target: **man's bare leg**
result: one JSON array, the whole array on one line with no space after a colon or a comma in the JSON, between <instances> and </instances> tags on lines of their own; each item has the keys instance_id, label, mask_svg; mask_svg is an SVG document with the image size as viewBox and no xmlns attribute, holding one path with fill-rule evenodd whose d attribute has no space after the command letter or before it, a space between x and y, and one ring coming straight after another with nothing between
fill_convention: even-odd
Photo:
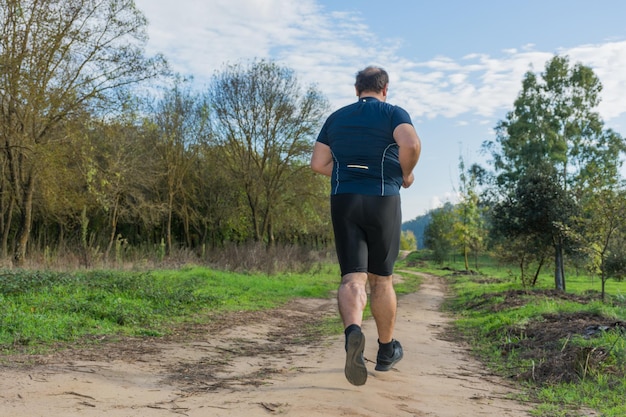
<instances>
[{"instance_id":1,"label":"man's bare leg","mask_svg":"<svg viewBox=\"0 0 626 417\"><path fill-rule=\"evenodd\" d=\"M403 356L403 352L401 344L393 338L396 318L397 306L397 299L391 276L380 276L373 274L369 274L368 277L370 285L371 295L371 310L376 322L379 338L379 346L375 370L380 371L389 371Z\"/></svg>"},{"instance_id":2,"label":"man's bare leg","mask_svg":"<svg viewBox=\"0 0 626 417\"><path fill-rule=\"evenodd\" d=\"M366 285L367 281L367 273L350 273L343 276L341 284L337 296L339 309L344 326L344 331L346 338L346 361L344 371L346 378L351 384L359 386L365 384L367 377L367 371L363 354L365 343L365 338L361 330L363 314L367 301Z\"/></svg>"},{"instance_id":3,"label":"man's bare leg","mask_svg":"<svg viewBox=\"0 0 626 417\"><path fill-rule=\"evenodd\" d=\"M379 341L381 343L388 343L392 341L395 327L397 306L397 299L392 280L392 276L381 276L369 273L368 276L370 287L370 307L377 326Z\"/></svg>"},{"instance_id":4,"label":"man's bare leg","mask_svg":"<svg viewBox=\"0 0 626 417\"><path fill-rule=\"evenodd\" d=\"M349 273L343 276L337 295L339 311L345 328L353 324L361 326L363 317L363 312L365 308L367 301L366 285L367 281L367 273Z\"/></svg>"}]
</instances>

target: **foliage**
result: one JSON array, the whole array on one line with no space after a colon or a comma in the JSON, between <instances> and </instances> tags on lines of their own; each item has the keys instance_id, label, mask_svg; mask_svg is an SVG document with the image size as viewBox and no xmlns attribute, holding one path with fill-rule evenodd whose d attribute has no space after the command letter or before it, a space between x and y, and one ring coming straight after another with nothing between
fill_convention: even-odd
<instances>
[{"instance_id":1,"label":"foliage","mask_svg":"<svg viewBox=\"0 0 626 417\"><path fill-rule=\"evenodd\" d=\"M604 124L596 111L602 86L599 80L590 68L580 64L570 65L568 57L556 56L548 62L540 78L533 72L527 72L522 83L522 89L514 103L514 108L496 127L496 141L485 143L485 149L491 153L496 174L495 185L500 191L500 225L510 229L522 229L521 223L534 226L531 232L518 234L516 238L526 240L530 236L541 245L541 252L551 242L555 268L555 287L565 291L564 253L568 248L576 211L570 209L579 205L582 196L586 193L593 193L598 185L604 187L616 184L616 180L619 176L620 157L626 149L624 139L612 130L604 128ZM536 208L545 207L533 216L533 211L517 206L525 201L535 201L530 205ZM525 187L541 183L546 185L527 192ZM510 198L512 189L518 198ZM550 187L549 183L560 188Z\"/></svg>"},{"instance_id":2,"label":"foliage","mask_svg":"<svg viewBox=\"0 0 626 417\"><path fill-rule=\"evenodd\" d=\"M400 250L416 250L418 249L417 244L417 240L415 236L412 231L408 230L406 231L402 231L401 235L400 244Z\"/></svg>"},{"instance_id":3,"label":"foliage","mask_svg":"<svg viewBox=\"0 0 626 417\"><path fill-rule=\"evenodd\" d=\"M164 68L162 58L149 59L144 57L143 50L146 41L145 28L147 22L132 1L111 0L98 2L44 0L10 1L3 2L0 12L0 138L5 145L1 157L5 169L2 181L4 190L0 210L3 215L3 239L8 239L11 227L17 229L14 257L18 264L24 261L33 223L34 197L41 178L40 168L47 165L46 156L53 154L57 143L74 139L66 129L72 121L88 113L102 114L107 110L114 110L126 87L157 76ZM2 242L3 249L8 247L7 242Z\"/></svg>"},{"instance_id":4,"label":"foliage","mask_svg":"<svg viewBox=\"0 0 626 417\"><path fill-rule=\"evenodd\" d=\"M492 231L498 240L505 240L504 247L517 253L520 260L522 279L526 283L524 267L526 258L544 259L550 247L561 248L569 243L570 239L566 231L575 213L575 203L556 181L555 177L544 172L529 170L524 176L520 177L514 190L502 201L494 206L492 217ZM557 288L564 289L564 283L556 282ZM518 244L523 241L523 245Z\"/></svg>"},{"instance_id":5,"label":"foliage","mask_svg":"<svg viewBox=\"0 0 626 417\"><path fill-rule=\"evenodd\" d=\"M301 173L308 170L308 157L322 117L327 110L328 104L318 90L312 87L302 91L292 70L272 62L256 61L246 66L242 64L230 65L215 75L207 93L213 110L212 120L216 144L221 153L220 164L231 176L232 184L239 188L246 198L251 230L256 241L266 241L269 245L275 241L275 230L284 218L282 213L297 204L307 203L301 188L304 179L312 180Z\"/></svg>"},{"instance_id":6,"label":"foliage","mask_svg":"<svg viewBox=\"0 0 626 417\"><path fill-rule=\"evenodd\" d=\"M581 230L579 238L581 242L581 252L586 255L587 267L593 274L599 274L602 284L602 296L604 300L606 281L611 278L623 278L626 272L626 253L624 249L624 245L626 226L626 218L624 214L626 210L626 189L618 189L611 186L597 189L594 193L586 193L582 200L583 214L577 219Z\"/></svg>"},{"instance_id":7,"label":"foliage","mask_svg":"<svg viewBox=\"0 0 626 417\"><path fill-rule=\"evenodd\" d=\"M626 379L626 308L617 296L608 303L600 303L598 293L588 291L593 282L590 277L572 276L569 281L570 293L552 290L542 280L534 290L520 289L497 269L483 268L489 275L469 275L449 272L455 268L435 271L450 283L453 293L445 307L456 314L455 323L463 338L472 345L472 351L495 372L523 384L536 407L533 414L538 416L577 415L580 408L592 408L607 416L624 416L623 390ZM610 292L616 294L623 290L623 286L613 283ZM462 268L462 261L457 266Z\"/></svg>"},{"instance_id":8,"label":"foliage","mask_svg":"<svg viewBox=\"0 0 626 417\"><path fill-rule=\"evenodd\" d=\"M453 229L455 220L453 214L453 204L447 203L444 207L431 211L431 221L425 230L424 236L425 240L425 245L428 249L432 250L435 261L441 264L447 259L453 247Z\"/></svg>"},{"instance_id":9,"label":"foliage","mask_svg":"<svg viewBox=\"0 0 626 417\"><path fill-rule=\"evenodd\" d=\"M417 248L421 248L425 247L425 240L424 236L425 230L431 221L431 210L423 215L417 217L411 220L407 221L402 224L402 231L412 231L416 239Z\"/></svg>"},{"instance_id":10,"label":"foliage","mask_svg":"<svg viewBox=\"0 0 626 417\"><path fill-rule=\"evenodd\" d=\"M471 251L477 256L479 252L483 249L484 238L487 232L484 223L484 208L480 206L477 184L478 179L472 168L465 170L465 163L461 156L459 164L460 179L459 194L460 201L456 204L454 212L457 220L453 223L453 230L454 240L464 257L465 270L469 272L469 257Z\"/></svg>"}]
</instances>

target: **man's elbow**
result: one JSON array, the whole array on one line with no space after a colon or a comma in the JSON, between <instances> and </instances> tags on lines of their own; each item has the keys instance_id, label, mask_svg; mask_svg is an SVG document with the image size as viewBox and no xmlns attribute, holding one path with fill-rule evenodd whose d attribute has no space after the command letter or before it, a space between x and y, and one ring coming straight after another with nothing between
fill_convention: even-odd
<instances>
[{"instance_id":1,"label":"man's elbow","mask_svg":"<svg viewBox=\"0 0 626 417\"><path fill-rule=\"evenodd\" d=\"M333 165L332 161L328 163L325 163L315 159L314 158L311 162L310 166L312 170L316 173L321 174L326 176L330 176L332 171L332 167Z\"/></svg>"},{"instance_id":2,"label":"man's elbow","mask_svg":"<svg viewBox=\"0 0 626 417\"><path fill-rule=\"evenodd\" d=\"M319 163L316 160L312 159L310 163L310 167L314 172L319 173L320 171Z\"/></svg>"},{"instance_id":3,"label":"man's elbow","mask_svg":"<svg viewBox=\"0 0 626 417\"><path fill-rule=\"evenodd\" d=\"M421 153L421 142L419 138L416 138L416 140L412 141L410 145L409 144L410 152L413 155L416 160L420 158L419 157Z\"/></svg>"}]
</instances>

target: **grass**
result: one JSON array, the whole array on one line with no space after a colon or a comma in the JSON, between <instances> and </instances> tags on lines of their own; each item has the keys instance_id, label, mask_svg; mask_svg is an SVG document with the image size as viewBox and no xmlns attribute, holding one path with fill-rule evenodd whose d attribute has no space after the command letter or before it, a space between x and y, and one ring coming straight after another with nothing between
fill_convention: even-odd
<instances>
[{"instance_id":1,"label":"grass","mask_svg":"<svg viewBox=\"0 0 626 417\"><path fill-rule=\"evenodd\" d=\"M536 404L534 415L542 417L554 416L573 417L586 407L599 411L605 417L625 416L626 412L623 396L626 391L626 337L622 327L609 325L626 322L626 283L607 281L607 303L599 301L599 279L570 271L567 277L567 293L553 291L553 279L549 273L541 275L535 288L523 288L515 278L515 268L499 265L489 258L482 258L474 268L478 272L470 275L457 272L463 267L461 257L443 267L430 263L426 252L416 252L397 264L397 269L412 269L446 277L454 294L444 307L455 315L458 334L473 346L474 353L498 374L517 381L524 389L523 395ZM0 350L6 354L17 352L40 353L61 343L72 343L102 335L124 335L156 337L167 334L183 322L209 320L217 314L235 311L253 311L273 308L299 297L328 298L337 290L339 272L336 265L324 264L312 272L249 273L220 271L196 266L145 272L112 271L49 272L14 270L0 271ZM403 280L395 286L399 295L415 292L420 284L419 276L403 274ZM339 317L326 318L313 326L324 334L334 334L341 330ZM588 337L584 333L585 326L601 323L607 328Z\"/></svg>"},{"instance_id":2,"label":"grass","mask_svg":"<svg viewBox=\"0 0 626 417\"><path fill-rule=\"evenodd\" d=\"M66 273L56 272L0 271L0 349L7 354L15 351L40 352L56 342L72 342L87 336L119 334L137 336L158 336L168 333L174 325L186 320L202 320L203 313L217 314L230 311L259 310L276 307L295 297L327 298L337 287L337 271L333 265L315 274L300 273L296 274L282 273L272 275L225 272L199 267L189 267L176 270L159 270L147 272L100 271Z\"/></svg>"},{"instance_id":3,"label":"grass","mask_svg":"<svg viewBox=\"0 0 626 417\"><path fill-rule=\"evenodd\" d=\"M44 352L57 342L70 343L103 335L162 336L171 331L172 327L184 321L201 321L217 314L235 311L253 311L274 308L294 298L327 298L336 290L339 280L338 266L332 264L316 267L315 272L292 273L282 272L272 274L232 272L221 271L195 266L177 269L137 272L106 270L67 272L12 270L0 271L0 351L8 354L18 351L30 353ZM420 283L417 277L408 274L397 287L398 295L415 291ZM334 318L320 324L320 329L326 334L339 332L342 328L338 319Z\"/></svg>"},{"instance_id":4,"label":"grass","mask_svg":"<svg viewBox=\"0 0 626 417\"><path fill-rule=\"evenodd\" d=\"M478 273L466 274L460 258L443 266L430 263L426 252L412 254L406 261L407 265L447 278L454 295L446 302L446 309L454 313L456 328L463 339L471 344L474 353L496 373L516 381L525 388L525 393L536 405L533 415L544 417L569 417L581 415L586 407L598 411L605 417L626 416L626 405L623 398L626 391L626 307L623 295L626 291L626 282L607 281L607 303L600 302L600 280L569 270L566 293L554 291L554 281L549 272L540 276L536 288L523 288L515 278L515 269L498 265L489 258L482 258L479 263ZM602 329L589 334L589 330Z\"/></svg>"}]
</instances>

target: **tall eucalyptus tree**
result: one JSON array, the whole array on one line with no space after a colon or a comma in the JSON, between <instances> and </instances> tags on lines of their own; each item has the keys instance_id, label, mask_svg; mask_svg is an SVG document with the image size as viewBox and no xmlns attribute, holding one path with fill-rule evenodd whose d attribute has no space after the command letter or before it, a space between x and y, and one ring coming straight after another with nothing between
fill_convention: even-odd
<instances>
[{"instance_id":1,"label":"tall eucalyptus tree","mask_svg":"<svg viewBox=\"0 0 626 417\"><path fill-rule=\"evenodd\" d=\"M522 89L514 103L514 107L496 127L496 141L484 144L492 155L498 185L504 194L524 192L518 188L519 183L532 184L537 177L545 179L547 174L553 183L558 185L563 192L557 194L569 200L560 202L564 205L570 205L571 201L578 204L581 194L594 191L589 185L592 179L608 186L618 181L622 154L626 149L624 139L617 133L604 127L604 123L597 112L602 84L591 68L579 63L570 66L568 57L556 56L546 63L545 71L539 76L531 71L527 72L522 83ZM572 219L559 215L554 227L543 229L550 237L554 251L555 267L555 287L561 290L565 290L565 278L563 262L563 252L568 242L567 230L572 224ZM545 195L545 204L555 204L554 195ZM534 202L540 196L532 196Z\"/></svg>"}]
</instances>

